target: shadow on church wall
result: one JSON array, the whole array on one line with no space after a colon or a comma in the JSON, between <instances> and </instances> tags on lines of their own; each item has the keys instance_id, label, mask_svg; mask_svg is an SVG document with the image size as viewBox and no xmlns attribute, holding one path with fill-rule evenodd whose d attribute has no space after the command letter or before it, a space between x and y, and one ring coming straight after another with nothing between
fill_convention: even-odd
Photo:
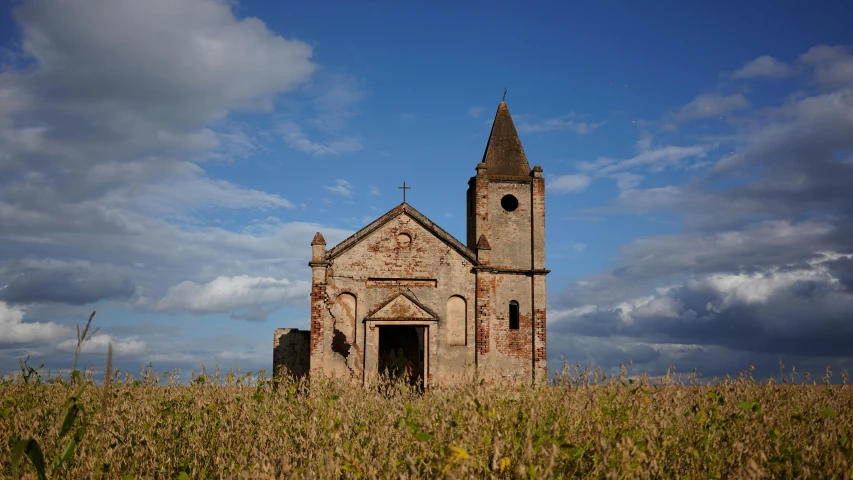
<instances>
[{"instance_id":1,"label":"shadow on church wall","mask_svg":"<svg viewBox=\"0 0 853 480\"><path fill-rule=\"evenodd\" d=\"M301 331L297 329L276 329L275 334L273 354L273 362L274 374L286 373L296 378L301 378L308 374L310 367L310 331Z\"/></svg>"}]
</instances>

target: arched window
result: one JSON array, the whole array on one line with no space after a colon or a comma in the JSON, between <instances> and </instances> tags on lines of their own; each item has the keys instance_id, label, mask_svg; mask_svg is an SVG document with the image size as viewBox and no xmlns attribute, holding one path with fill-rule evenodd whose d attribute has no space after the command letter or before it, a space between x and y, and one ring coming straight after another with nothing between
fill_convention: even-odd
<instances>
[{"instance_id":1,"label":"arched window","mask_svg":"<svg viewBox=\"0 0 853 480\"><path fill-rule=\"evenodd\" d=\"M467 311L465 299L459 296L451 296L447 302L446 320L447 336L447 341L449 345L466 345L466 327Z\"/></svg>"},{"instance_id":2,"label":"arched window","mask_svg":"<svg viewBox=\"0 0 853 480\"><path fill-rule=\"evenodd\" d=\"M513 300L509 304L509 328L513 330L519 329L519 306L518 302Z\"/></svg>"},{"instance_id":3,"label":"arched window","mask_svg":"<svg viewBox=\"0 0 853 480\"><path fill-rule=\"evenodd\" d=\"M347 343L353 344L356 343L356 334L355 330L357 315L357 303L355 295L348 293L342 293L336 297L333 313L335 317L335 329L342 333Z\"/></svg>"}]
</instances>

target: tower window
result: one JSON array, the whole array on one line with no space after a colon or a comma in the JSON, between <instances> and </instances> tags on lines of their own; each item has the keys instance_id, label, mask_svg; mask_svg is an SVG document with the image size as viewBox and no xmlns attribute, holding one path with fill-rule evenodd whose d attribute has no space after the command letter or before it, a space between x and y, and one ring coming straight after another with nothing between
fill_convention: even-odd
<instances>
[{"instance_id":1,"label":"tower window","mask_svg":"<svg viewBox=\"0 0 853 480\"><path fill-rule=\"evenodd\" d=\"M501 205L504 210L508 212L515 211L518 207L519 203L517 198L510 194L506 194L508 195L503 196L501 200Z\"/></svg>"},{"instance_id":2,"label":"tower window","mask_svg":"<svg viewBox=\"0 0 853 480\"><path fill-rule=\"evenodd\" d=\"M511 301L509 305L509 329L515 330L519 329L519 305L517 301Z\"/></svg>"}]
</instances>

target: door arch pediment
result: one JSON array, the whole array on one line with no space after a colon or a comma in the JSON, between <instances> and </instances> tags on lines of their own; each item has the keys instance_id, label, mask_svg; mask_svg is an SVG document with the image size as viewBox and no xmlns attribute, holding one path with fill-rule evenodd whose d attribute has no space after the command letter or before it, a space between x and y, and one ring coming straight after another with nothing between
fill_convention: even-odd
<instances>
[{"instance_id":1,"label":"door arch pediment","mask_svg":"<svg viewBox=\"0 0 853 480\"><path fill-rule=\"evenodd\" d=\"M385 302L365 316L364 322L381 321L408 321L431 322L437 322L439 318L435 312L421 303L413 296L407 292L403 292L392 296Z\"/></svg>"}]
</instances>

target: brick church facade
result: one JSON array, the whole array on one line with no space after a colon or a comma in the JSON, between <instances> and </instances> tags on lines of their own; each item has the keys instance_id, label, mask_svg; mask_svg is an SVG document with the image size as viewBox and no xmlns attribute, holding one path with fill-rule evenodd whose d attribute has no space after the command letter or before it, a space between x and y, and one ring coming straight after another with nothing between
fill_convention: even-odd
<instances>
[{"instance_id":1,"label":"brick church facade","mask_svg":"<svg viewBox=\"0 0 853 480\"><path fill-rule=\"evenodd\" d=\"M467 184L467 239L462 243L404 201L330 250L319 231L312 241L312 282L310 331L277 329L274 340L274 369L296 375L341 377L368 384L381 372L406 376L414 385L428 386L452 383L475 374L484 378L507 377L533 381L546 378L546 286L545 245L545 186L540 165L531 169L505 102L500 102L482 161L476 167L476 173Z\"/></svg>"}]
</instances>

